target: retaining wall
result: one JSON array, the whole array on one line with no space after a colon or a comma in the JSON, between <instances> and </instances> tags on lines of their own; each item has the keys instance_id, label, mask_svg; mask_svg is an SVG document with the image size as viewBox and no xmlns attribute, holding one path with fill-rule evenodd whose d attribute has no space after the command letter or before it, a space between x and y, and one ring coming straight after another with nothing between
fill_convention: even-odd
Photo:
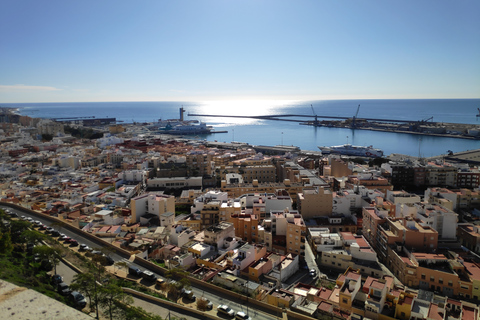
<instances>
[{"instance_id":1,"label":"retaining wall","mask_svg":"<svg viewBox=\"0 0 480 320\"><path fill-rule=\"evenodd\" d=\"M218 317L210 314L206 312L201 311L194 308L175 303L148 295L129 288L122 288L124 292L129 294L149 301L156 304L166 306L173 309L174 308L180 309L185 312L189 312L194 314L205 319L220 320L222 319Z\"/></svg>"}]
</instances>

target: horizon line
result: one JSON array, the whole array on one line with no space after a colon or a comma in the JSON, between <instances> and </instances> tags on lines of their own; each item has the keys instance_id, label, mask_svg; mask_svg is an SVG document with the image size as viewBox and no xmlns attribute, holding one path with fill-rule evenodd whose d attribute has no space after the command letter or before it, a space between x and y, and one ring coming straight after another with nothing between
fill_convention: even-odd
<instances>
[{"instance_id":1,"label":"horizon line","mask_svg":"<svg viewBox=\"0 0 480 320\"><path fill-rule=\"evenodd\" d=\"M296 99L280 98L276 99L268 98L248 98L226 99L222 98L218 99L212 99L178 100L174 99L156 100L108 100L86 101L47 101L25 102L0 102L0 107L4 104L23 104L46 103L96 103L127 102L195 102L218 101L259 101L263 100L268 101L336 101L346 100L351 101L356 100L360 101L373 100L480 100L480 96L476 98L332 98L310 99Z\"/></svg>"}]
</instances>

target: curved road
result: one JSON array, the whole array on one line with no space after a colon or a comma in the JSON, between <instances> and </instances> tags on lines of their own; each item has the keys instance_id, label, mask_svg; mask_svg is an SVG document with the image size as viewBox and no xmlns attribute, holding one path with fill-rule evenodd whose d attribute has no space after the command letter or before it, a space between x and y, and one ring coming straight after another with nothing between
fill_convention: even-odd
<instances>
[{"instance_id":1,"label":"curved road","mask_svg":"<svg viewBox=\"0 0 480 320\"><path fill-rule=\"evenodd\" d=\"M205 290L192 284L192 290L197 297L203 296L211 301L214 305L214 310L218 304L228 304L235 312L242 311L247 312L247 305L243 302L237 302L221 296L211 290ZM86 244L91 248L98 249L102 248L102 244L99 242L95 242L82 235L83 231L79 230L75 232L66 228L61 228L60 232L78 241L79 244ZM251 317L256 320L276 320L282 317L282 314L275 315L267 313L259 309L256 305L248 304L248 310ZM8 209L11 211L15 212L20 216L30 217L34 220L38 220L49 227L52 223L51 221L41 216L41 213L33 214L28 211L21 210L2 205L0 205L0 209ZM126 261L130 266L135 266L141 270L145 270L146 269L129 261L122 256L116 253L111 253L108 255L116 261ZM157 274L156 274L158 278L167 279ZM151 304L154 306L159 306L155 304ZM55 229L59 229L58 227L54 227Z\"/></svg>"}]
</instances>

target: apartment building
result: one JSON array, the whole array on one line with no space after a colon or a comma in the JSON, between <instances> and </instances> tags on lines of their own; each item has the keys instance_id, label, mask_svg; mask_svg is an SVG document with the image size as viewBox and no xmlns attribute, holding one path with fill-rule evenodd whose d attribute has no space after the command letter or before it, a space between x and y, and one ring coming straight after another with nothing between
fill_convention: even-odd
<instances>
[{"instance_id":1,"label":"apartment building","mask_svg":"<svg viewBox=\"0 0 480 320\"><path fill-rule=\"evenodd\" d=\"M221 201L216 200L212 200L211 202L205 203L200 211L200 216L202 227L202 229L215 225L219 223L220 223L220 211Z\"/></svg>"},{"instance_id":2,"label":"apartment building","mask_svg":"<svg viewBox=\"0 0 480 320\"><path fill-rule=\"evenodd\" d=\"M247 183L241 183L227 184L227 180L222 180L221 185L221 191L227 192L230 198L237 198L245 194L253 193L264 194L275 194L277 190L286 190L291 198L293 202L296 202L296 197L298 193L302 192L304 185L301 183L291 183L290 180L286 180L282 183L259 183L258 181L254 181L251 184Z\"/></svg>"},{"instance_id":3,"label":"apartment building","mask_svg":"<svg viewBox=\"0 0 480 320\"><path fill-rule=\"evenodd\" d=\"M396 243L400 243L408 248L423 252L432 252L437 249L439 236L437 231L428 226L421 225L421 221L412 217L402 218L397 218L387 217L384 223L378 224L377 233L377 253L378 251L380 261L385 262L388 256L388 247Z\"/></svg>"},{"instance_id":4,"label":"apartment building","mask_svg":"<svg viewBox=\"0 0 480 320\"><path fill-rule=\"evenodd\" d=\"M304 188L302 192L297 195L297 206L298 210L304 219L306 219L323 216L329 216L332 214L333 200L333 195L331 191L323 187L316 187L314 188Z\"/></svg>"},{"instance_id":5,"label":"apartment building","mask_svg":"<svg viewBox=\"0 0 480 320\"><path fill-rule=\"evenodd\" d=\"M364 207L362 210L362 231L363 235L368 241L374 249L378 249L379 245L377 239L378 229L379 225L384 224L389 213L386 211L381 211L374 207Z\"/></svg>"},{"instance_id":6,"label":"apartment building","mask_svg":"<svg viewBox=\"0 0 480 320\"><path fill-rule=\"evenodd\" d=\"M457 237L459 241L463 246L476 253L480 255L480 228L478 225L462 223L458 225L457 232Z\"/></svg>"},{"instance_id":7,"label":"apartment building","mask_svg":"<svg viewBox=\"0 0 480 320\"><path fill-rule=\"evenodd\" d=\"M254 262L259 260L267 254L267 250L265 246L246 243L242 245L234 255L228 258L229 262L233 268L234 275L239 276L241 271L246 268Z\"/></svg>"},{"instance_id":8,"label":"apartment building","mask_svg":"<svg viewBox=\"0 0 480 320\"><path fill-rule=\"evenodd\" d=\"M378 262L376 253L368 243L363 236L356 236L349 232L341 232L340 235L342 244L340 248L336 247L324 250L321 254L320 264L326 268L337 270L343 270L350 268L358 270L362 275L369 276L382 277L384 272Z\"/></svg>"},{"instance_id":9,"label":"apartment building","mask_svg":"<svg viewBox=\"0 0 480 320\"><path fill-rule=\"evenodd\" d=\"M293 202L292 199L287 191L283 189L278 189L273 193L250 193L240 196L239 200L242 207L246 210L251 210L251 213L256 214L261 222L268 216L269 217L271 211L280 211L286 209L291 210Z\"/></svg>"},{"instance_id":10,"label":"apartment building","mask_svg":"<svg viewBox=\"0 0 480 320\"><path fill-rule=\"evenodd\" d=\"M302 217L297 211L285 209L284 211L272 211L270 217L264 220L264 242L268 250L283 254L292 253L298 255L304 255L305 245L306 227Z\"/></svg>"},{"instance_id":11,"label":"apartment building","mask_svg":"<svg viewBox=\"0 0 480 320\"><path fill-rule=\"evenodd\" d=\"M225 242L229 238L235 238L235 232L233 223L227 222L221 222L218 224L213 226L207 227L204 231L204 243L213 246L218 250L222 248L226 247Z\"/></svg>"},{"instance_id":12,"label":"apartment building","mask_svg":"<svg viewBox=\"0 0 480 320\"><path fill-rule=\"evenodd\" d=\"M443 163L439 163L429 162L426 166L425 184L428 186L445 186L456 187L458 170L456 167Z\"/></svg>"},{"instance_id":13,"label":"apartment building","mask_svg":"<svg viewBox=\"0 0 480 320\"><path fill-rule=\"evenodd\" d=\"M141 217L148 213L153 214L159 217L163 214L169 212L175 212L175 199L173 196L156 193L148 193L140 196L135 197L131 199L130 204L131 214L132 218L132 222L139 222L140 218Z\"/></svg>"},{"instance_id":14,"label":"apartment building","mask_svg":"<svg viewBox=\"0 0 480 320\"><path fill-rule=\"evenodd\" d=\"M191 150L186 153L185 157L187 166L191 176L197 176L212 175L214 169L213 152L209 152L205 150Z\"/></svg>"},{"instance_id":15,"label":"apartment building","mask_svg":"<svg viewBox=\"0 0 480 320\"><path fill-rule=\"evenodd\" d=\"M458 188L465 188L474 189L479 187L480 185L480 171L478 168L472 169L474 168L463 168L458 171L457 176L457 184L456 184Z\"/></svg>"},{"instance_id":16,"label":"apartment building","mask_svg":"<svg viewBox=\"0 0 480 320\"><path fill-rule=\"evenodd\" d=\"M258 216L254 214L245 213L241 213L232 215L228 221L229 222L233 223L235 230L235 236L241 238L245 241L251 243L251 242L256 243L263 243L263 238L259 239L259 221Z\"/></svg>"},{"instance_id":17,"label":"apartment building","mask_svg":"<svg viewBox=\"0 0 480 320\"><path fill-rule=\"evenodd\" d=\"M343 215L347 217L351 217L353 212L355 212L363 206L362 194L356 192L352 189L342 189L333 193L332 202L332 214L337 215Z\"/></svg>"},{"instance_id":18,"label":"apartment building","mask_svg":"<svg viewBox=\"0 0 480 320\"><path fill-rule=\"evenodd\" d=\"M430 203L439 204L451 210L455 211L463 209L469 209L474 208L480 205L480 192L463 188L461 189L433 188L428 188L425 192L425 201Z\"/></svg>"},{"instance_id":19,"label":"apartment building","mask_svg":"<svg viewBox=\"0 0 480 320\"><path fill-rule=\"evenodd\" d=\"M339 249L343 247L343 242L341 238L339 233L330 233L329 228L308 228L308 235L309 243L315 256L317 257L321 255L325 251L330 251L335 249Z\"/></svg>"},{"instance_id":20,"label":"apartment building","mask_svg":"<svg viewBox=\"0 0 480 320\"><path fill-rule=\"evenodd\" d=\"M276 182L277 180L276 169L274 165L259 165L255 166L248 166L239 168L239 173L242 174L243 179L245 183L253 183L254 179L260 183Z\"/></svg>"},{"instance_id":21,"label":"apartment building","mask_svg":"<svg viewBox=\"0 0 480 320\"><path fill-rule=\"evenodd\" d=\"M456 237L457 224L458 218L456 213L442 206L434 204L414 204L417 211L417 218L421 219L426 226L429 226L434 229L438 232L440 238L445 239L455 239Z\"/></svg>"},{"instance_id":22,"label":"apartment building","mask_svg":"<svg viewBox=\"0 0 480 320\"><path fill-rule=\"evenodd\" d=\"M448 259L444 254L429 253L413 252L402 246L396 245L392 245L390 248L386 265L400 281L409 287L438 292L448 297L458 297L464 299L469 299L473 297L473 277L462 263L456 260Z\"/></svg>"},{"instance_id":23,"label":"apartment building","mask_svg":"<svg viewBox=\"0 0 480 320\"><path fill-rule=\"evenodd\" d=\"M385 194L389 191L393 191L393 186L386 178L374 175L373 173L368 172L366 173L361 173L355 176L348 176L348 182L354 185L364 185L367 189L378 190Z\"/></svg>"}]
</instances>

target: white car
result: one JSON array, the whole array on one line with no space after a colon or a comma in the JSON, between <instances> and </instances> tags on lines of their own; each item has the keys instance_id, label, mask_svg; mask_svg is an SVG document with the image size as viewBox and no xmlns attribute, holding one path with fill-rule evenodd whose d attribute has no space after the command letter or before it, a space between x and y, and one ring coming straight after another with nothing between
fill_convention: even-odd
<instances>
[{"instance_id":1,"label":"white car","mask_svg":"<svg viewBox=\"0 0 480 320\"><path fill-rule=\"evenodd\" d=\"M241 311L240 311L236 313L235 318L235 319L240 320L251 320L251 319L245 312Z\"/></svg>"},{"instance_id":2,"label":"white car","mask_svg":"<svg viewBox=\"0 0 480 320\"><path fill-rule=\"evenodd\" d=\"M220 305L217 307L217 311L220 313L222 313L230 317L233 317L235 313L231 308L226 305Z\"/></svg>"}]
</instances>

